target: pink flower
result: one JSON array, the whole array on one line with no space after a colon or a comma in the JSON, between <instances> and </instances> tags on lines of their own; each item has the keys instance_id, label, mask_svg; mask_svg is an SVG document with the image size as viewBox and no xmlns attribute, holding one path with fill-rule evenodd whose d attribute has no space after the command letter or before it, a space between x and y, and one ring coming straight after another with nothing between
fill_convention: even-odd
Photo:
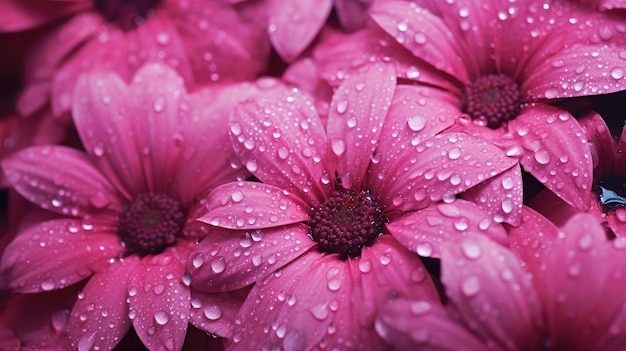
<instances>
[{"instance_id":1,"label":"pink flower","mask_svg":"<svg viewBox=\"0 0 626 351\"><path fill-rule=\"evenodd\" d=\"M524 261L527 269L533 276L533 282L543 306L548 336L546 347L551 350L623 350L626 345L626 334L624 330L626 315L624 308L626 301L626 257L625 253L626 243L623 237L608 241L604 230L591 214L576 214L559 230L551 223L535 212L528 210L524 216L524 222L520 228L513 228L510 233L512 250Z\"/></svg>"},{"instance_id":2,"label":"pink flower","mask_svg":"<svg viewBox=\"0 0 626 351\"><path fill-rule=\"evenodd\" d=\"M541 305L530 276L522 267L519 259L508 249L480 235L445 242L441 258L441 277L449 303L444 305L422 300L392 299L380 310L376 325L377 331L397 350L447 350L451 351L506 350L540 350L543 342L543 325Z\"/></svg>"},{"instance_id":3,"label":"pink flower","mask_svg":"<svg viewBox=\"0 0 626 351\"><path fill-rule=\"evenodd\" d=\"M374 331L374 318L379 304L391 296L437 301L439 295L415 251L437 257L441 243L447 236L488 235L502 241L507 233L471 203L461 200L454 201L454 195L512 166L516 161L499 155L494 146L461 133L439 135L439 121L426 121L423 127L412 130L407 120L416 104L411 86L396 87L394 71L388 68L372 67L361 75L350 76L336 91L330 105L326 133L311 100L296 89L277 88L239 105L232 116L230 130L235 151L247 169L262 182L235 182L219 186L211 192L207 201L207 212L199 220L223 229L219 235L208 235L195 249L188 266L193 278L193 287L210 292L234 290L255 283L239 314L231 345L233 349L273 348L310 349L319 344L367 351L387 348Z\"/></svg>"},{"instance_id":4,"label":"pink flower","mask_svg":"<svg viewBox=\"0 0 626 351\"><path fill-rule=\"evenodd\" d=\"M7 31L25 30L60 19L64 19L61 25L53 29L34 46L25 66L25 88L17 105L22 115L30 115L50 102L54 115L58 116L69 111L72 105L74 87L80 74L92 69L106 69L115 72L127 82L145 62L158 61L173 66L184 79L187 87L191 88L198 83L239 80L254 78L264 68L269 49L268 39L258 28L230 5L223 4L218 1L182 0L137 0L129 1L113 0L101 1L78 0L61 2L48 0L6 0L0 7L0 30Z\"/></svg>"},{"instance_id":5,"label":"pink flower","mask_svg":"<svg viewBox=\"0 0 626 351\"><path fill-rule=\"evenodd\" d=\"M589 38L597 35L597 28L588 25L584 20L590 16L587 12L560 2L547 3L543 6L533 1L522 1L511 4L498 1L476 2L462 0L451 2L419 2L385 1L371 8L372 17L378 26L363 34L358 33L339 44L335 41L317 49L316 56L325 68L325 76L336 81L355 67L377 61L388 61L396 67L400 77L427 84L421 87L422 95L437 96L438 102L430 105L440 111L442 104L450 115L449 131L464 131L502 147L506 154L517 157L521 166L568 203L582 210L589 209L592 167L590 153L580 126L570 113L544 103L552 100L578 96L609 93L624 89L626 82L620 45L599 39L594 45ZM513 224L519 224L522 203L521 170L517 167L465 194L464 198L474 200L497 219Z\"/></svg>"},{"instance_id":6,"label":"pink flower","mask_svg":"<svg viewBox=\"0 0 626 351\"><path fill-rule=\"evenodd\" d=\"M78 82L73 112L76 127L87 153L62 146L36 146L21 151L1 162L9 183L23 196L34 203L63 217L39 223L24 230L9 244L2 256L1 270L7 286L14 291L28 293L62 289L78 282L87 281L72 310L68 331L73 348L111 350L132 326L148 349L166 348L180 350L189 322L206 331L223 336L230 334L229 323L238 309L240 298L227 294L202 294L190 288L190 277L185 274L185 266L196 241L211 229L194 220L203 205L198 201L217 185L237 179L241 171L230 166L235 156L228 142L226 119L232 105L258 89L253 85L247 84L201 91L190 96L186 93L182 78L165 65L151 64L142 68L128 86L114 73L96 73L85 76Z\"/></svg>"}]
</instances>

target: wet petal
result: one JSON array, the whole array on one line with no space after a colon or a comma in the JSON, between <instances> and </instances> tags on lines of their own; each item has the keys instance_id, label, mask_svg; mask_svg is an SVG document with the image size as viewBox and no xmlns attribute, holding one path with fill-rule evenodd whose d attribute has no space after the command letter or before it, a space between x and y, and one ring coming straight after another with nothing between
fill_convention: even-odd
<instances>
[{"instance_id":1,"label":"wet petal","mask_svg":"<svg viewBox=\"0 0 626 351\"><path fill-rule=\"evenodd\" d=\"M484 182L470 189L462 194L463 199L473 202L486 212L491 214L493 219L498 223L503 222L516 226L520 223L521 219L523 202L523 188L521 170L519 166L515 166Z\"/></svg>"},{"instance_id":2,"label":"wet petal","mask_svg":"<svg viewBox=\"0 0 626 351\"><path fill-rule=\"evenodd\" d=\"M359 325L358 316L363 310L360 297L353 297L354 287L348 264L331 255L323 256L316 252L309 252L280 271L276 272L254 286L240 313L241 324L235 331L233 342L230 346L233 350L243 350L278 347L297 350L304 350L325 345L341 348L373 350L382 350L386 348L380 337L373 332L373 321L366 325Z\"/></svg>"},{"instance_id":3,"label":"wet petal","mask_svg":"<svg viewBox=\"0 0 626 351\"><path fill-rule=\"evenodd\" d=\"M19 31L32 29L41 26L59 18L67 16L80 11L90 8L86 3L69 1L64 1L52 3L44 3L34 0L27 0L18 2L6 1L0 3L0 30L3 32Z\"/></svg>"},{"instance_id":4,"label":"wet petal","mask_svg":"<svg viewBox=\"0 0 626 351\"><path fill-rule=\"evenodd\" d=\"M397 350L451 351L481 351L492 350L464 327L453 320L446 312L444 306L425 300L394 299L390 301L381 308L376 323L376 332Z\"/></svg>"},{"instance_id":5,"label":"wet petal","mask_svg":"<svg viewBox=\"0 0 626 351\"><path fill-rule=\"evenodd\" d=\"M575 119L566 111L543 104L538 104L525 107L517 118L509 122L509 130L513 132L525 151L519 161L527 172L529 172L549 189L571 205L583 211L588 210L590 205L593 167L589 146L581 127Z\"/></svg>"},{"instance_id":6,"label":"wet petal","mask_svg":"<svg viewBox=\"0 0 626 351\"><path fill-rule=\"evenodd\" d=\"M47 291L63 288L84 279L96 271L110 258L116 257L123 252L123 248L120 244L120 240L115 234L114 217L104 220L92 221L68 219L61 219L44 222L19 233L3 252L1 265L3 277L8 287L13 290L25 293Z\"/></svg>"},{"instance_id":7,"label":"wet petal","mask_svg":"<svg viewBox=\"0 0 626 351\"><path fill-rule=\"evenodd\" d=\"M79 293L77 302L73 307L68 329L68 333L73 346L79 350L94 349L110 350L114 348L124 336L130 328L131 324L127 299L127 285L131 273L136 267L138 260L132 258L112 264L109 268L92 276L83 291Z\"/></svg>"},{"instance_id":8,"label":"wet petal","mask_svg":"<svg viewBox=\"0 0 626 351\"><path fill-rule=\"evenodd\" d=\"M388 196L380 200L389 212L398 209L404 211L419 209L443 198L449 198L486 180L512 167L517 163L516 159L505 156L503 151L490 143L476 139L463 133L445 133L426 140L419 144L414 148L403 151L401 155L384 160L388 166L378 175L381 185L375 190L381 194L400 194L396 196Z\"/></svg>"},{"instance_id":9,"label":"wet petal","mask_svg":"<svg viewBox=\"0 0 626 351\"><path fill-rule=\"evenodd\" d=\"M338 158L337 171L344 189L360 189L370 160L375 149L390 106L396 82L395 73L390 66L373 66L363 72L348 77L335 92L330 107L327 126L327 132L332 151Z\"/></svg>"},{"instance_id":10,"label":"wet petal","mask_svg":"<svg viewBox=\"0 0 626 351\"><path fill-rule=\"evenodd\" d=\"M450 30L442 20L429 11L408 2L394 1L377 3L370 11L373 20L399 43L409 50L413 55L427 62L438 69L457 79L462 83L466 83L469 79L469 74L462 58L466 58L467 56L460 45L456 35Z\"/></svg>"},{"instance_id":11,"label":"wet petal","mask_svg":"<svg viewBox=\"0 0 626 351\"><path fill-rule=\"evenodd\" d=\"M280 87L266 93L262 94L239 105L234 111L231 117L230 129L231 137L235 151L248 171L265 183L285 189L311 204L320 203L330 191L335 169L327 169L328 149L325 134L320 120L309 98L298 92Z\"/></svg>"},{"instance_id":12,"label":"wet petal","mask_svg":"<svg viewBox=\"0 0 626 351\"><path fill-rule=\"evenodd\" d=\"M510 248L524 263L527 268L530 272L538 272L543 261L545 260L547 247L551 246L553 241L557 238L559 231L555 225L546 218L531 208L524 206L522 210L522 218L521 225L517 227L512 227L508 229L509 236ZM541 279L540 275L534 279Z\"/></svg>"},{"instance_id":13,"label":"wet petal","mask_svg":"<svg viewBox=\"0 0 626 351\"><path fill-rule=\"evenodd\" d=\"M83 153L67 147L49 145L51 146L36 146L21 151L2 161L2 166L6 177L10 184L23 196L44 209L68 216L81 217L94 211L106 208L114 212L119 211L121 207L119 196L111 184L93 165L90 159Z\"/></svg>"},{"instance_id":14,"label":"wet petal","mask_svg":"<svg viewBox=\"0 0 626 351\"><path fill-rule=\"evenodd\" d=\"M501 244L506 243L507 233L501 225L494 222L490 215L474 204L463 200L457 200L450 204L442 203L425 208L418 211L408 213L392 220L386 227L389 232L393 236L408 249L424 257L433 257L440 258L443 245L447 241L466 236L484 235Z\"/></svg>"},{"instance_id":15,"label":"wet petal","mask_svg":"<svg viewBox=\"0 0 626 351\"><path fill-rule=\"evenodd\" d=\"M187 268L193 278L193 287L201 291L216 292L240 289L259 280L300 256L317 244L309 238L309 227L301 224L253 231L235 231L218 228L201 241L191 255Z\"/></svg>"},{"instance_id":16,"label":"wet petal","mask_svg":"<svg viewBox=\"0 0 626 351\"><path fill-rule=\"evenodd\" d=\"M218 187L211 192L206 207L207 212L198 219L205 223L229 229L250 229L275 227L302 222L308 220L310 207L301 200L284 190L267 184L252 182L229 183Z\"/></svg>"},{"instance_id":17,"label":"wet petal","mask_svg":"<svg viewBox=\"0 0 626 351\"><path fill-rule=\"evenodd\" d=\"M209 334L231 339L233 333L236 317L246 296L247 290L241 291L217 293L205 293L191 288L191 316L189 322L199 329Z\"/></svg>"},{"instance_id":18,"label":"wet petal","mask_svg":"<svg viewBox=\"0 0 626 351\"><path fill-rule=\"evenodd\" d=\"M446 288L446 293L466 325L470 326L479 337L487 343L497 343L501 348L511 350L532 350L541 348L542 340L538 332L542 326L542 316L541 305L533 287L530 275L521 268L519 260L507 249L482 236L467 237L448 241L444 244L442 255L442 281Z\"/></svg>"},{"instance_id":19,"label":"wet petal","mask_svg":"<svg viewBox=\"0 0 626 351\"><path fill-rule=\"evenodd\" d=\"M596 112L592 111L577 119L583 130L588 141L593 162L594 176L600 178L609 177L613 168L613 164L615 160L616 149L616 145L610 131L602 117ZM621 169L617 167L615 169Z\"/></svg>"},{"instance_id":20,"label":"wet petal","mask_svg":"<svg viewBox=\"0 0 626 351\"><path fill-rule=\"evenodd\" d=\"M329 0L304 1L276 0L272 0L268 2L269 23L268 32L273 46L283 59L288 62L293 61L312 41L318 33L326 21L332 7L333 1Z\"/></svg>"},{"instance_id":21,"label":"wet petal","mask_svg":"<svg viewBox=\"0 0 626 351\"><path fill-rule=\"evenodd\" d=\"M142 341L149 349L156 349L160 347L178 350L182 347L190 316L190 288L183 283L184 266L167 251L151 258L144 258L132 273L128 286L129 306L129 316L133 316L132 321L135 330Z\"/></svg>"}]
</instances>

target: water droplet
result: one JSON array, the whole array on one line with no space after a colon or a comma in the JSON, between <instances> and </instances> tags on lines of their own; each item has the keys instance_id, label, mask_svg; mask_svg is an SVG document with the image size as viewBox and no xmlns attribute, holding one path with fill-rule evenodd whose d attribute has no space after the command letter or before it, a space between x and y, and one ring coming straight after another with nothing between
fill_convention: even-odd
<instances>
[{"instance_id":1,"label":"water droplet","mask_svg":"<svg viewBox=\"0 0 626 351\"><path fill-rule=\"evenodd\" d=\"M196 253L192 259L192 264L195 268L199 268L205 263L204 254L200 253Z\"/></svg>"},{"instance_id":2,"label":"water droplet","mask_svg":"<svg viewBox=\"0 0 626 351\"><path fill-rule=\"evenodd\" d=\"M429 302L425 301L421 300L423 301L417 301L412 303L410 309L411 312L416 315L423 315L430 311L432 308L431 304Z\"/></svg>"},{"instance_id":3,"label":"water droplet","mask_svg":"<svg viewBox=\"0 0 626 351\"><path fill-rule=\"evenodd\" d=\"M479 245L474 242L469 241L465 241L461 243L461 248L464 255L466 258L474 260L479 258L481 254L481 249Z\"/></svg>"},{"instance_id":4,"label":"water droplet","mask_svg":"<svg viewBox=\"0 0 626 351\"><path fill-rule=\"evenodd\" d=\"M469 297L475 296L480 290L480 284L479 279L475 276L470 276L472 277L465 278L462 283L461 285L461 289L462 293Z\"/></svg>"},{"instance_id":5,"label":"water droplet","mask_svg":"<svg viewBox=\"0 0 626 351\"><path fill-rule=\"evenodd\" d=\"M509 190L513 188L515 184L515 183L514 179L510 176L505 176L501 181L502 186L505 190Z\"/></svg>"},{"instance_id":6,"label":"water droplet","mask_svg":"<svg viewBox=\"0 0 626 351\"><path fill-rule=\"evenodd\" d=\"M426 43L427 39L426 35L422 32L417 32L414 36L414 40L416 43L421 45Z\"/></svg>"},{"instance_id":7,"label":"water droplet","mask_svg":"<svg viewBox=\"0 0 626 351\"><path fill-rule=\"evenodd\" d=\"M157 98L154 102L153 104L153 108L155 112L159 112L163 111L165 103L163 98Z\"/></svg>"},{"instance_id":8,"label":"water droplet","mask_svg":"<svg viewBox=\"0 0 626 351\"><path fill-rule=\"evenodd\" d=\"M545 165L549 163L550 163L551 159L550 154L545 149L541 149L536 151L534 156L536 161L540 164Z\"/></svg>"},{"instance_id":9,"label":"water droplet","mask_svg":"<svg viewBox=\"0 0 626 351\"><path fill-rule=\"evenodd\" d=\"M398 31L403 32L407 31L408 27L408 24L405 22L399 22L397 25L397 27Z\"/></svg>"},{"instance_id":10,"label":"water droplet","mask_svg":"<svg viewBox=\"0 0 626 351\"><path fill-rule=\"evenodd\" d=\"M287 158L289 154L289 152L287 148L283 146L284 147L280 147L277 151L278 157L283 160Z\"/></svg>"},{"instance_id":11,"label":"water droplet","mask_svg":"<svg viewBox=\"0 0 626 351\"><path fill-rule=\"evenodd\" d=\"M327 318L329 314L329 313L326 302L313 307L309 310L315 318L319 320L323 320Z\"/></svg>"},{"instance_id":12,"label":"water droplet","mask_svg":"<svg viewBox=\"0 0 626 351\"><path fill-rule=\"evenodd\" d=\"M422 116L413 116L408 118L408 125L410 129L417 132L422 130L425 128L426 124L426 119Z\"/></svg>"},{"instance_id":13,"label":"water droplet","mask_svg":"<svg viewBox=\"0 0 626 351\"><path fill-rule=\"evenodd\" d=\"M451 160L455 160L459 158L461 155L461 151L458 147L454 147L448 151L448 156Z\"/></svg>"},{"instance_id":14,"label":"water droplet","mask_svg":"<svg viewBox=\"0 0 626 351\"><path fill-rule=\"evenodd\" d=\"M429 257L432 255L433 251L433 247L430 243L426 242L422 242L424 243L419 243L417 246L416 251L419 256L425 257Z\"/></svg>"},{"instance_id":15,"label":"water droplet","mask_svg":"<svg viewBox=\"0 0 626 351\"><path fill-rule=\"evenodd\" d=\"M349 128L354 128L357 124L357 119L355 117L351 117L347 119L346 124Z\"/></svg>"},{"instance_id":16,"label":"water droplet","mask_svg":"<svg viewBox=\"0 0 626 351\"><path fill-rule=\"evenodd\" d=\"M342 100L337 104L336 109L338 113L342 114L346 112L348 108L348 101L346 100Z\"/></svg>"},{"instance_id":17,"label":"water droplet","mask_svg":"<svg viewBox=\"0 0 626 351\"><path fill-rule=\"evenodd\" d=\"M242 201L244 197L243 193L240 191L236 191L231 194L231 198L233 202L237 203Z\"/></svg>"},{"instance_id":18,"label":"water droplet","mask_svg":"<svg viewBox=\"0 0 626 351\"><path fill-rule=\"evenodd\" d=\"M42 290L47 291L53 290L56 286L56 283L51 279L45 279L47 280L43 280L40 284Z\"/></svg>"},{"instance_id":19,"label":"water droplet","mask_svg":"<svg viewBox=\"0 0 626 351\"><path fill-rule=\"evenodd\" d=\"M154 314L154 318L157 324L162 325L163 325L167 324L169 320L169 316L166 312L162 311L158 311Z\"/></svg>"},{"instance_id":20,"label":"water droplet","mask_svg":"<svg viewBox=\"0 0 626 351\"><path fill-rule=\"evenodd\" d=\"M340 139L335 139L331 142L331 146L333 151L337 156L341 156L345 151L346 150L346 146L344 141Z\"/></svg>"},{"instance_id":21,"label":"water droplet","mask_svg":"<svg viewBox=\"0 0 626 351\"><path fill-rule=\"evenodd\" d=\"M206 318L210 320L218 320L223 314L223 310L217 305L212 305L207 307L206 307L203 312Z\"/></svg>"},{"instance_id":22,"label":"water droplet","mask_svg":"<svg viewBox=\"0 0 626 351\"><path fill-rule=\"evenodd\" d=\"M104 145L102 142L98 142L93 148L93 153L96 157L100 157L104 155L105 149Z\"/></svg>"},{"instance_id":23,"label":"water droplet","mask_svg":"<svg viewBox=\"0 0 626 351\"><path fill-rule=\"evenodd\" d=\"M619 67L614 67L610 72L612 78L616 79L620 79L624 77L624 69Z\"/></svg>"},{"instance_id":24,"label":"water droplet","mask_svg":"<svg viewBox=\"0 0 626 351\"><path fill-rule=\"evenodd\" d=\"M258 165L256 159L251 159L247 161L245 166L248 171L252 173L256 172L258 168Z\"/></svg>"},{"instance_id":25,"label":"water droplet","mask_svg":"<svg viewBox=\"0 0 626 351\"><path fill-rule=\"evenodd\" d=\"M508 199L504 199L501 204L501 207L504 213L508 214L512 212L513 211L514 205L512 200L507 198Z\"/></svg>"},{"instance_id":26,"label":"water droplet","mask_svg":"<svg viewBox=\"0 0 626 351\"><path fill-rule=\"evenodd\" d=\"M220 273L224 271L225 270L225 266L224 257L220 256L213 259L210 262L211 269L216 273Z\"/></svg>"},{"instance_id":27,"label":"water droplet","mask_svg":"<svg viewBox=\"0 0 626 351\"><path fill-rule=\"evenodd\" d=\"M581 237L578 243L578 245L581 250L585 250L589 249L592 245L593 243L593 239L592 235L588 234L586 234L582 237Z\"/></svg>"}]
</instances>

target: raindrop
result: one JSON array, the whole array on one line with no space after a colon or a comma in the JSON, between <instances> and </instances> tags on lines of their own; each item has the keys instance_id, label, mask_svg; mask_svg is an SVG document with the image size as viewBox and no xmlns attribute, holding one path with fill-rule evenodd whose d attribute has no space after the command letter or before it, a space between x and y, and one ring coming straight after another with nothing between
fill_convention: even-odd
<instances>
[{"instance_id":1,"label":"raindrop","mask_svg":"<svg viewBox=\"0 0 626 351\"><path fill-rule=\"evenodd\" d=\"M432 307L430 303L422 300L423 301L417 301L412 303L410 309L411 312L416 315L423 315L430 311Z\"/></svg>"},{"instance_id":2,"label":"raindrop","mask_svg":"<svg viewBox=\"0 0 626 351\"><path fill-rule=\"evenodd\" d=\"M620 79L624 77L624 69L619 67L614 67L610 72L612 78L616 79Z\"/></svg>"},{"instance_id":3,"label":"raindrop","mask_svg":"<svg viewBox=\"0 0 626 351\"><path fill-rule=\"evenodd\" d=\"M217 305L211 305L204 309L204 314L207 319L212 320L218 320L223 314L223 312L221 308Z\"/></svg>"},{"instance_id":4,"label":"raindrop","mask_svg":"<svg viewBox=\"0 0 626 351\"><path fill-rule=\"evenodd\" d=\"M246 168L249 172L253 173L258 169L258 165L256 159L251 159L246 162Z\"/></svg>"},{"instance_id":5,"label":"raindrop","mask_svg":"<svg viewBox=\"0 0 626 351\"><path fill-rule=\"evenodd\" d=\"M462 293L469 297L475 296L480 290L480 284L479 280L476 276L472 276L463 280L462 284L461 285L461 289Z\"/></svg>"},{"instance_id":6,"label":"raindrop","mask_svg":"<svg viewBox=\"0 0 626 351\"><path fill-rule=\"evenodd\" d=\"M408 27L408 24L405 22L399 22L397 25L397 27L398 31L403 32L407 31Z\"/></svg>"},{"instance_id":7,"label":"raindrop","mask_svg":"<svg viewBox=\"0 0 626 351\"><path fill-rule=\"evenodd\" d=\"M158 311L154 314L154 318L157 324L162 325L166 325L169 320L169 316L166 312L162 311Z\"/></svg>"},{"instance_id":8,"label":"raindrop","mask_svg":"<svg viewBox=\"0 0 626 351\"><path fill-rule=\"evenodd\" d=\"M197 253L192 259L192 265L196 268L197 268L201 267L204 263L204 255L201 253Z\"/></svg>"},{"instance_id":9,"label":"raindrop","mask_svg":"<svg viewBox=\"0 0 626 351\"><path fill-rule=\"evenodd\" d=\"M432 255L433 251L433 247L430 243L426 242L424 242L417 245L416 251L419 256L425 257L429 257Z\"/></svg>"},{"instance_id":10,"label":"raindrop","mask_svg":"<svg viewBox=\"0 0 626 351\"><path fill-rule=\"evenodd\" d=\"M461 243L461 248L464 255L466 258L474 260L479 258L481 254L481 250L479 245L473 242L467 241L465 241Z\"/></svg>"},{"instance_id":11,"label":"raindrop","mask_svg":"<svg viewBox=\"0 0 626 351\"><path fill-rule=\"evenodd\" d=\"M42 290L47 291L53 290L56 286L56 283L51 279L45 279L47 280L43 280L40 284Z\"/></svg>"},{"instance_id":12,"label":"raindrop","mask_svg":"<svg viewBox=\"0 0 626 351\"><path fill-rule=\"evenodd\" d=\"M101 142L97 142L93 149L93 153L96 157L100 157L104 155L104 150L105 152L104 144Z\"/></svg>"},{"instance_id":13,"label":"raindrop","mask_svg":"<svg viewBox=\"0 0 626 351\"><path fill-rule=\"evenodd\" d=\"M321 304L314 307L309 310L315 318L319 320L323 320L327 318L329 314L329 313L326 302L325 304Z\"/></svg>"},{"instance_id":14,"label":"raindrop","mask_svg":"<svg viewBox=\"0 0 626 351\"><path fill-rule=\"evenodd\" d=\"M211 260L210 265L212 270L216 273L220 273L224 271L225 269L224 257L219 256L221 257L217 257Z\"/></svg>"},{"instance_id":15,"label":"raindrop","mask_svg":"<svg viewBox=\"0 0 626 351\"><path fill-rule=\"evenodd\" d=\"M461 150L457 147L455 147L448 151L448 156L451 160L455 160L459 158L461 155Z\"/></svg>"},{"instance_id":16,"label":"raindrop","mask_svg":"<svg viewBox=\"0 0 626 351\"><path fill-rule=\"evenodd\" d=\"M578 245L581 250L586 250L590 248L592 246L593 242L593 238L590 234L586 234L579 240Z\"/></svg>"},{"instance_id":17,"label":"raindrop","mask_svg":"<svg viewBox=\"0 0 626 351\"><path fill-rule=\"evenodd\" d=\"M279 158L284 160L285 159L288 157L289 152L287 148L283 146L278 149L277 152Z\"/></svg>"},{"instance_id":18,"label":"raindrop","mask_svg":"<svg viewBox=\"0 0 626 351\"><path fill-rule=\"evenodd\" d=\"M550 163L551 160L550 155L546 150L542 149L536 151L534 156L536 161L540 164L545 165L549 163Z\"/></svg>"},{"instance_id":19,"label":"raindrop","mask_svg":"<svg viewBox=\"0 0 626 351\"><path fill-rule=\"evenodd\" d=\"M427 40L427 39L426 35L422 32L419 32L414 35L414 41L418 44L425 44Z\"/></svg>"},{"instance_id":20,"label":"raindrop","mask_svg":"<svg viewBox=\"0 0 626 351\"><path fill-rule=\"evenodd\" d=\"M501 207L503 211L503 212L508 214L512 212L513 210L514 205L512 200L507 198L502 201Z\"/></svg>"},{"instance_id":21,"label":"raindrop","mask_svg":"<svg viewBox=\"0 0 626 351\"><path fill-rule=\"evenodd\" d=\"M242 201L244 197L243 193L240 191L236 191L231 194L231 198L233 202L237 203Z\"/></svg>"},{"instance_id":22,"label":"raindrop","mask_svg":"<svg viewBox=\"0 0 626 351\"><path fill-rule=\"evenodd\" d=\"M358 264L359 270L363 273L368 273L371 269L371 264L369 261L362 259L359 260L359 266Z\"/></svg>"},{"instance_id":23,"label":"raindrop","mask_svg":"<svg viewBox=\"0 0 626 351\"><path fill-rule=\"evenodd\" d=\"M351 117L347 119L346 123L349 128L353 128L357 125L357 121L355 117Z\"/></svg>"},{"instance_id":24,"label":"raindrop","mask_svg":"<svg viewBox=\"0 0 626 351\"><path fill-rule=\"evenodd\" d=\"M509 190L513 188L515 184L515 182L513 178L509 176L507 176L503 178L501 182L502 186L505 190Z\"/></svg>"},{"instance_id":25,"label":"raindrop","mask_svg":"<svg viewBox=\"0 0 626 351\"><path fill-rule=\"evenodd\" d=\"M164 98L158 98L154 101L153 106L153 108L155 112L159 112L163 111L165 103L163 99Z\"/></svg>"},{"instance_id":26,"label":"raindrop","mask_svg":"<svg viewBox=\"0 0 626 351\"><path fill-rule=\"evenodd\" d=\"M410 129L417 132L422 130L425 128L426 124L426 119L422 116L413 116L408 119L408 125Z\"/></svg>"},{"instance_id":27,"label":"raindrop","mask_svg":"<svg viewBox=\"0 0 626 351\"><path fill-rule=\"evenodd\" d=\"M342 114L346 112L348 108L348 101L346 100L341 100L337 105L336 109L338 113Z\"/></svg>"},{"instance_id":28,"label":"raindrop","mask_svg":"<svg viewBox=\"0 0 626 351\"><path fill-rule=\"evenodd\" d=\"M333 151L337 156L341 156L345 151L346 150L346 146L344 141L340 139L336 139L331 142L331 146Z\"/></svg>"}]
</instances>

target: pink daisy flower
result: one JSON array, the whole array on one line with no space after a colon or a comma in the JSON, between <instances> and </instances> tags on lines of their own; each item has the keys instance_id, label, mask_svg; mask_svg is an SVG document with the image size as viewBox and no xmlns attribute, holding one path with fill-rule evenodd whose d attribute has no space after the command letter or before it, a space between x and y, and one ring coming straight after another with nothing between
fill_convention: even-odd
<instances>
[{"instance_id":1,"label":"pink daisy flower","mask_svg":"<svg viewBox=\"0 0 626 351\"><path fill-rule=\"evenodd\" d=\"M540 350L543 342L543 319L540 301L534 288L530 274L523 269L520 260L508 249L482 236L474 236L446 242L441 255L441 277L447 297L447 304L443 305L424 300L392 299L380 310L376 325L376 329L382 337L398 350L439 350L462 351L497 350Z\"/></svg>"},{"instance_id":2,"label":"pink daisy flower","mask_svg":"<svg viewBox=\"0 0 626 351\"><path fill-rule=\"evenodd\" d=\"M535 212L528 209L524 215L524 224L518 228L513 228L510 232L512 250L525 262L526 268L533 276L533 282L543 307L548 338L544 348L551 350L623 350L626 346L626 334L623 329L626 324L626 313L624 309L626 302L626 283L626 242L625 238L618 238L612 241L607 240L605 231L592 215L580 213L570 218L566 224L559 230L550 222Z\"/></svg>"},{"instance_id":3,"label":"pink daisy flower","mask_svg":"<svg viewBox=\"0 0 626 351\"><path fill-rule=\"evenodd\" d=\"M91 69L106 69L115 72L127 82L137 69L148 61L159 61L174 67L184 79L187 87L215 81L253 79L265 66L265 61L269 52L269 41L259 28L231 5L216 1L184 0L100 0L96 1L82 0L63 1L39 0L30 1L8 0L0 3L0 31L12 31L29 29L61 19L63 24L53 28L34 46L25 66L25 88L17 102L21 115L30 115L50 102L55 117L71 110L74 88L80 74Z\"/></svg>"},{"instance_id":4,"label":"pink daisy flower","mask_svg":"<svg viewBox=\"0 0 626 351\"><path fill-rule=\"evenodd\" d=\"M516 160L500 156L494 146L461 133L437 136L436 121L416 131L410 129L406 119L415 104L410 86L396 89L395 74L390 68L372 67L361 75L350 76L336 91L331 102L326 133L311 100L296 89L278 89L240 104L232 115L230 131L235 151L247 169L262 182L235 182L216 187L207 198L207 212L199 220L223 229L219 235L208 235L195 249L188 266L196 288L210 292L229 291L255 283L240 311L230 348L244 350L262 348L310 349L322 345L363 350L388 349L373 328L378 305L392 295L437 302L438 295L416 251L437 257L439 244L447 235L486 234L501 241L507 237L503 229L471 203L454 199L454 195L511 167Z\"/></svg>"},{"instance_id":5,"label":"pink daisy flower","mask_svg":"<svg viewBox=\"0 0 626 351\"><path fill-rule=\"evenodd\" d=\"M560 2L540 4L533 1L522 1L511 4L498 1L476 2L462 0L452 2L422 1L415 3L399 1L385 1L373 7L370 12L378 28L348 38L339 45L335 41L318 49L317 56L325 68L327 77L332 80L340 79L353 68L374 61L386 61L396 66L400 77L426 84L420 88L425 95L438 96L439 102L430 105L439 110L442 103L450 115L449 131L463 131L500 146L507 155L517 157L522 167L568 203L582 210L588 210L591 195L592 167L590 152L580 125L568 112L545 104L556 99L614 92L626 88L622 47L608 41L590 42L589 38L597 35L598 28L586 25L587 12ZM517 225L521 217L522 196L520 168L516 167L465 194L464 198L473 200L500 220Z\"/></svg>"},{"instance_id":6,"label":"pink daisy flower","mask_svg":"<svg viewBox=\"0 0 626 351\"><path fill-rule=\"evenodd\" d=\"M30 293L60 289L87 280L72 310L67 331L74 348L111 350L132 326L144 344L151 350L166 348L180 351L189 322L206 331L223 336L230 334L229 324L239 307L239 299L226 294L202 294L190 288L190 276L184 272L187 260L197 240L208 232L207 226L194 220L203 205L198 201L217 185L238 179L241 170L230 167L235 158L228 140L226 119L232 105L258 89L250 84L204 90L192 95L186 93L182 78L166 65L152 64L141 68L128 86L114 73L96 73L84 76L78 82L73 112L76 127L87 153L62 146L36 146L21 151L2 161L2 167L10 184L23 196L34 203L63 217L40 223L21 231L2 254L1 271L7 288L17 292Z\"/></svg>"}]
</instances>

